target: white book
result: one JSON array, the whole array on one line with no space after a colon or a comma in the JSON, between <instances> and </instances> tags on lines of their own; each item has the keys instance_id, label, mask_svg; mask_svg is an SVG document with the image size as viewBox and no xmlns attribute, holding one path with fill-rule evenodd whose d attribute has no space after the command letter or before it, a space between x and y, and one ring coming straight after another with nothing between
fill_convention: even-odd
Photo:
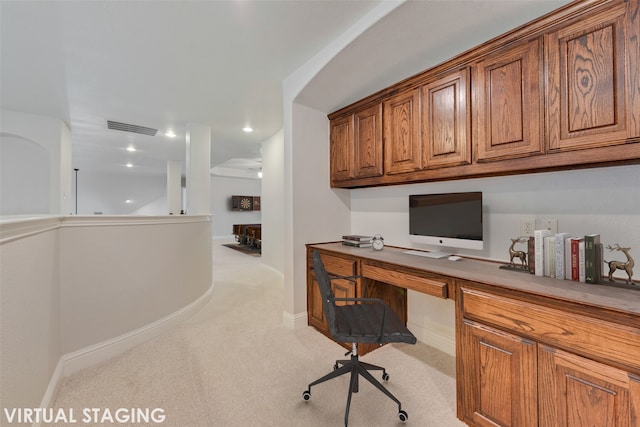
<instances>
[{"instance_id":1,"label":"white book","mask_svg":"<svg viewBox=\"0 0 640 427\"><path fill-rule=\"evenodd\" d=\"M555 277L556 272L555 267L555 236L551 235L544 238L544 276L549 277Z\"/></svg>"},{"instance_id":2,"label":"white book","mask_svg":"<svg viewBox=\"0 0 640 427\"><path fill-rule=\"evenodd\" d=\"M571 235L568 233L557 233L555 236L555 278L560 279L565 279L565 274L566 244L565 245L566 239Z\"/></svg>"},{"instance_id":3,"label":"white book","mask_svg":"<svg viewBox=\"0 0 640 427\"><path fill-rule=\"evenodd\" d=\"M551 235L551 231L547 229L534 230L535 263L535 270L534 272L536 276L544 276L544 237Z\"/></svg>"}]
</instances>

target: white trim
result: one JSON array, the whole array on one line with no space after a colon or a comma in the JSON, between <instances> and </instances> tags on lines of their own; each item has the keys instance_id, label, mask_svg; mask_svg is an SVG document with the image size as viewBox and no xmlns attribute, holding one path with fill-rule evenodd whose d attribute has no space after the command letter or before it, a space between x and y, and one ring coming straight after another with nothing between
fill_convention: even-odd
<instances>
[{"instance_id":1,"label":"white trim","mask_svg":"<svg viewBox=\"0 0 640 427\"><path fill-rule=\"evenodd\" d=\"M211 215L178 215L156 216L136 216L132 215L112 216L93 215L93 216L18 216L0 218L0 244L20 239L60 228L73 227L84 227L142 225L152 225L186 223L211 222Z\"/></svg>"},{"instance_id":2,"label":"white trim","mask_svg":"<svg viewBox=\"0 0 640 427\"><path fill-rule=\"evenodd\" d=\"M93 227L102 226L151 225L200 222L211 222L210 215L170 215L156 216L134 215L89 215L87 216L67 216L63 218L62 227L84 227L89 226Z\"/></svg>"},{"instance_id":3,"label":"white trim","mask_svg":"<svg viewBox=\"0 0 640 427\"><path fill-rule=\"evenodd\" d=\"M110 359L168 330L194 314L206 304L211 298L214 286L213 282L209 289L200 297L188 305L163 318L137 329L122 335L62 356L58 362L42 400L40 408L48 408L53 404L55 397L64 377L68 376L80 370Z\"/></svg>"},{"instance_id":4,"label":"white trim","mask_svg":"<svg viewBox=\"0 0 640 427\"><path fill-rule=\"evenodd\" d=\"M58 229L63 218L58 216L50 217L42 216L44 217L13 218L9 219L2 218L0 221L0 244L8 243L9 242L49 231Z\"/></svg>"},{"instance_id":5,"label":"white trim","mask_svg":"<svg viewBox=\"0 0 640 427\"><path fill-rule=\"evenodd\" d=\"M308 319L307 312L298 313L294 315L283 310L283 325L288 328L294 330L303 328L308 326Z\"/></svg>"}]
</instances>

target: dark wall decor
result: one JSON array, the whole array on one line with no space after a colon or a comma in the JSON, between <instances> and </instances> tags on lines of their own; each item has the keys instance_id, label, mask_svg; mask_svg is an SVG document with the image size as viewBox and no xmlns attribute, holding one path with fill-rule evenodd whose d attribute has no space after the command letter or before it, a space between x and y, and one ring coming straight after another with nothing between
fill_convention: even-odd
<instances>
[{"instance_id":1,"label":"dark wall decor","mask_svg":"<svg viewBox=\"0 0 640 427\"><path fill-rule=\"evenodd\" d=\"M241 196L235 195L231 197L231 209L235 211L245 211L260 210L260 196Z\"/></svg>"}]
</instances>

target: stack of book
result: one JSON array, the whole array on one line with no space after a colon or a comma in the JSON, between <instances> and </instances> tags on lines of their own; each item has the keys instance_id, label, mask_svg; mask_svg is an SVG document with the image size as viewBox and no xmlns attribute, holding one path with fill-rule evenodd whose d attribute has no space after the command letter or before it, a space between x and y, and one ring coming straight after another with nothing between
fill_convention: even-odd
<instances>
[{"instance_id":1,"label":"stack of book","mask_svg":"<svg viewBox=\"0 0 640 427\"><path fill-rule=\"evenodd\" d=\"M347 246L360 247L360 248L365 247L371 247L372 245L371 241L373 237L372 236L356 235L342 235L342 244Z\"/></svg>"},{"instance_id":2,"label":"stack of book","mask_svg":"<svg viewBox=\"0 0 640 427\"><path fill-rule=\"evenodd\" d=\"M603 257L603 247L600 242L600 234L590 234L580 237L574 237L567 233L551 234L550 230L535 230L534 236L530 237L528 246L529 272L536 275L595 284L599 283L602 275Z\"/></svg>"}]
</instances>

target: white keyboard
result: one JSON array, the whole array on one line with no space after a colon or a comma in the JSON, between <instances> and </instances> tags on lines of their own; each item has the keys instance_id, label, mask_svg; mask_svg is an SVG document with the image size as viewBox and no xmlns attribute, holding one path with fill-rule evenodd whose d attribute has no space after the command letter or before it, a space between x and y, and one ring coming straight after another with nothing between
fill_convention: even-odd
<instances>
[{"instance_id":1,"label":"white keyboard","mask_svg":"<svg viewBox=\"0 0 640 427\"><path fill-rule=\"evenodd\" d=\"M450 254L448 253L434 251L436 252L428 252L413 250L409 250L404 252L406 254L420 256L430 258L444 258L450 256Z\"/></svg>"}]
</instances>

